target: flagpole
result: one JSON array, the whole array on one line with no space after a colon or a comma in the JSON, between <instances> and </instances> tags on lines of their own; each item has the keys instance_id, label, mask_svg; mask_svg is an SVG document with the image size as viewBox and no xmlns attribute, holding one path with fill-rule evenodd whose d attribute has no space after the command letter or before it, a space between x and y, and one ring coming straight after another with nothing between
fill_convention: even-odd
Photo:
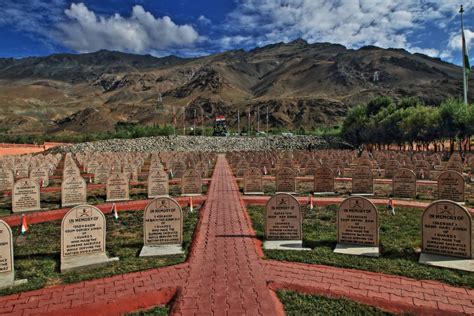
<instances>
[{"instance_id":1,"label":"flagpole","mask_svg":"<svg viewBox=\"0 0 474 316\"><path fill-rule=\"evenodd\" d=\"M463 15L464 11L463 4L462 6L461 4L459 13L461 14L461 21L462 41L462 57L463 65L462 69L463 73L463 84L464 102L467 106L468 103L467 98L467 87L468 89L467 82L466 59L465 55L466 49L466 45L464 35L464 30Z\"/></svg>"},{"instance_id":2,"label":"flagpole","mask_svg":"<svg viewBox=\"0 0 474 316\"><path fill-rule=\"evenodd\" d=\"M240 109L238 109L238 114L237 112L238 118L237 116L238 131L238 136L240 136Z\"/></svg>"}]
</instances>

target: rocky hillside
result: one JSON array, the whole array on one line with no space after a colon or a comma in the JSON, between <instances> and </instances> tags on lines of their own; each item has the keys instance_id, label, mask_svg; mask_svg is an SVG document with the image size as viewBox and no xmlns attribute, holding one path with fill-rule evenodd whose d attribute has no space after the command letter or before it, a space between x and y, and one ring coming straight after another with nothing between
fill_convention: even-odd
<instances>
[{"instance_id":1,"label":"rocky hillside","mask_svg":"<svg viewBox=\"0 0 474 316\"><path fill-rule=\"evenodd\" d=\"M202 114L206 123L210 124L214 115L226 115L231 126L235 126L238 109L242 114L242 126L247 125L247 113L251 111L251 121L255 124L258 109L263 120L268 107L271 126L300 127L311 128L316 124L333 125L345 115L350 107L381 95L389 95L395 98L415 96L434 106L449 96L462 96L461 69L454 65L420 54L411 54L404 50L369 47L353 50L335 44L325 43L308 44L301 39L292 42L274 44L249 51L237 50L194 59L187 59L171 56L162 58L105 51L79 55L65 54L19 59L0 59L0 133L57 133L98 132L112 130L118 122L132 122L142 124L171 124L174 111L180 126L185 118L190 125L195 112L200 120ZM474 99L474 87L471 81L470 100Z\"/></svg>"}]
</instances>

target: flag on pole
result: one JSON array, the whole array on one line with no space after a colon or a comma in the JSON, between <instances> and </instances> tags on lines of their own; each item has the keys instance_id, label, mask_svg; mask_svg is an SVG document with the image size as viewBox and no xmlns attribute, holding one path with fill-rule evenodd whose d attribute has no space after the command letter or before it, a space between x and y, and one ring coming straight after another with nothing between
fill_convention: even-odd
<instances>
[{"instance_id":1,"label":"flag on pole","mask_svg":"<svg viewBox=\"0 0 474 316\"><path fill-rule=\"evenodd\" d=\"M28 226L25 214L22 214L22 219L21 230L21 234L24 235L28 230Z\"/></svg>"},{"instance_id":2,"label":"flag on pole","mask_svg":"<svg viewBox=\"0 0 474 316\"><path fill-rule=\"evenodd\" d=\"M193 201L191 196L189 199L189 212L192 213L193 211Z\"/></svg>"},{"instance_id":3,"label":"flag on pole","mask_svg":"<svg viewBox=\"0 0 474 316\"><path fill-rule=\"evenodd\" d=\"M469 60L468 49L466 43L464 31L464 29L462 29L462 42L463 58L465 74L466 76L469 75L472 71Z\"/></svg>"},{"instance_id":4,"label":"flag on pole","mask_svg":"<svg viewBox=\"0 0 474 316\"><path fill-rule=\"evenodd\" d=\"M112 208L112 210L114 218L115 219L117 220L119 217L118 215L116 203L113 203Z\"/></svg>"},{"instance_id":5,"label":"flag on pole","mask_svg":"<svg viewBox=\"0 0 474 316\"><path fill-rule=\"evenodd\" d=\"M312 211L314 208L313 196L314 195L310 194L309 203L309 209Z\"/></svg>"},{"instance_id":6,"label":"flag on pole","mask_svg":"<svg viewBox=\"0 0 474 316\"><path fill-rule=\"evenodd\" d=\"M395 205L392 199L393 198L389 198L387 206L387 210L391 212L392 215L395 215Z\"/></svg>"}]
</instances>

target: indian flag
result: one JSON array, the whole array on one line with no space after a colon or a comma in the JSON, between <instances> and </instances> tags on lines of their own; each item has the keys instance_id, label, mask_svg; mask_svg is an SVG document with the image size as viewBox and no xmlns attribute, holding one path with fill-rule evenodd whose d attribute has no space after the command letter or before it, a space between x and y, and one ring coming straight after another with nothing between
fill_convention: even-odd
<instances>
[{"instance_id":1,"label":"indian flag","mask_svg":"<svg viewBox=\"0 0 474 316\"><path fill-rule=\"evenodd\" d=\"M463 58L465 71L466 75L470 74L472 71L469 60L468 51L465 38L464 31L463 29L462 31L462 40Z\"/></svg>"},{"instance_id":2,"label":"indian flag","mask_svg":"<svg viewBox=\"0 0 474 316\"><path fill-rule=\"evenodd\" d=\"M28 227L26 217L23 213L22 215L21 228L21 234L23 235L28 231Z\"/></svg>"},{"instance_id":3,"label":"indian flag","mask_svg":"<svg viewBox=\"0 0 474 316\"><path fill-rule=\"evenodd\" d=\"M113 215L115 220L117 220L119 217L117 210L117 208L116 203L113 203L112 208Z\"/></svg>"},{"instance_id":4,"label":"indian flag","mask_svg":"<svg viewBox=\"0 0 474 316\"><path fill-rule=\"evenodd\" d=\"M189 199L189 211L191 214L194 210L193 205L193 201L191 196Z\"/></svg>"}]
</instances>

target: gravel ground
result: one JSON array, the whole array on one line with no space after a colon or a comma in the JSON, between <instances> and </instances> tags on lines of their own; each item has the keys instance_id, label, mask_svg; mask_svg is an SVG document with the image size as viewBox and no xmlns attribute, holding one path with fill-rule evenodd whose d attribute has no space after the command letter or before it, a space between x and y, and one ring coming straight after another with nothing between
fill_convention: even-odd
<instances>
[{"instance_id":1,"label":"gravel ground","mask_svg":"<svg viewBox=\"0 0 474 316\"><path fill-rule=\"evenodd\" d=\"M225 152L229 151L278 150L295 150L326 149L330 148L337 149L352 148L348 144L337 138L323 138L315 136L280 136L258 137L209 137L177 136L161 136L154 137L131 139L126 140L118 139L83 143L64 146L54 148L49 152L70 152L74 153L83 152L144 152L167 151L210 151Z\"/></svg>"}]
</instances>

